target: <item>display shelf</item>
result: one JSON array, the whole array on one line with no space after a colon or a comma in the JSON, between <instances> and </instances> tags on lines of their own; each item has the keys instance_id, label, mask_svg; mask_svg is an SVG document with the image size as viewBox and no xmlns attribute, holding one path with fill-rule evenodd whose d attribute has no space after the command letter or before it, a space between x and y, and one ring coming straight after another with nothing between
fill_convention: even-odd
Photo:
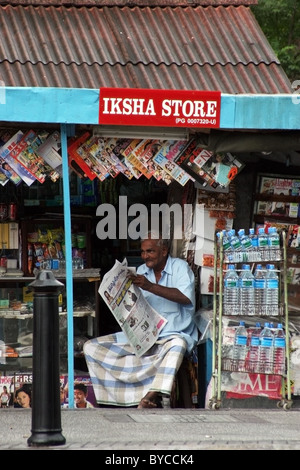
<instances>
[{"instance_id":1,"label":"display shelf","mask_svg":"<svg viewBox=\"0 0 300 470\"><path fill-rule=\"evenodd\" d=\"M22 313L20 310L6 309L4 311L0 310L0 318L9 319L25 320L28 319L33 318L33 313ZM73 310L73 317L77 317L77 318L89 316L95 317L96 312L94 311L96 310ZM67 311L62 311L64 312L59 312L59 315L67 315Z\"/></svg>"},{"instance_id":2,"label":"display shelf","mask_svg":"<svg viewBox=\"0 0 300 470\"><path fill-rule=\"evenodd\" d=\"M72 276L74 280L86 280L95 281L100 280L101 272L101 268L89 268L85 269L72 270ZM27 276L23 275L23 276L4 275L0 277L0 281L9 282L33 282L35 278L34 276ZM66 279L66 270L52 270L55 278L60 279Z\"/></svg>"},{"instance_id":3,"label":"display shelf","mask_svg":"<svg viewBox=\"0 0 300 470\"><path fill-rule=\"evenodd\" d=\"M253 320L256 316L248 313L243 315L240 313L236 315L225 314L223 306L223 293L224 271L230 261L225 259L223 249L223 234L215 239L214 258L214 291L213 314L212 337L213 346L212 355L212 395L208 405L212 409L218 409L221 405L222 377L222 372L227 372L269 375L276 375L281 377L281 383L282 397L277 406L288 409L292 406L291 393L290 373L289 338L289 321L287 295L288 291L287 282L287 261L286 234L283 230L282 235L282 240L281 259L276 261L269 259L263 261L257 261L252 264L258 264L271 263L276 265L279 272L280 282L280 294L278 306L276 314L268 315L264 314L257 317L270 321L270 318L275 318L280 322L285 324L285 366L279 375L274 372L263 372L262 366L257 363L251 363L243 361L243 364L236 360L232 359L228 353L228 344L225 345L223 334L224 327L223 322L225 318L233 320L237 322L242 319L249 322ZM237 264L239 265L245 262L243 258Z\"/></svg>"},{"instance_id":4,"label":"display shelf","mask_svg":"<svg viewBox=\"0 0 300 470\"><path fill-rule=\"evenodd\" d=\"M18 241L18 249L13 251L14 258L18 260L17 269L6 271L0 278L1 285L0 320L0 337L4 342L6 348L11 348L11 354L5 358L5 364L0 364L0 373L17 370L26 371L31 369L32 358L33 322L33 302L34 290L29 287L35 280L34 270L36 263L47 259L51 259L51 267L56 267L54 261L64 259L64 218L63 214L50 213L46 214L29 216L18 221L19 236ZM73 307L72 312L74 327L74 336L90 337L99 336L100 328L100 298L98 293L101 277L101 268L93 268L92 261L91 241L92 227L92 215L72 214L71 218L72 234L72 258L77 257L84 260L84 269L72 269L73 295ZM60 354L61 358L67 353L69 312L67 312L66 289L63 289L60 294L60 308L59 315L60 335L59 340ZM55 278L66 286L68 278L64 260L63 269L51 269ZM74 359L79 355L74 350ZM22 352L18 356L18 350ZM18 357L12 357L13 353ZM57 267L61 267L59 262Z\"/></svg>"},{"instance_id":5,"label":"display shelf","mask_svg":"<svg viewBox=\"0 0 300 470\"><path fill-rule=\"evenodd\" d=\"M64 250L64 219L62 215L58 214L45 214L44 216L38 217L34 217L21 220L22 265L21 268L25 276L29 276L33 275L36 264L48 259L58 259L58 261L65 259ZM83 259L85 268L90 269L92 265L91 238L92 228L92 217L72 214L71 220L72 232L72 257L79 257ZM79 240L79 236L84 236L85 241Z\"/></svg>"},{"instance_id":6,"label":"display shelf","mask_svg":"<svg viewBox=\"0 0 300 470\"><path fill-rule=\"evenodd\" d=\"M11 347L17 352L18 348L29 347L32 340L33 329L33 318L34 314L32 310L33 306L33 292L29 285L34 282L35 278L34 276L13 277L4 275L1 279L3 288L1 293L2 297L6 292L8 307L0 307L0 331L3 335L6 347ZM98 291L101 278L101 268L85 268L87 269L73 270L72 275L74 287L74 300L72 313L74 320L74 336L93 337L99 335L100 325L100 297ZM0 364L0 371L4 373L8 370L30 370L30 366L29 362L33 359L30 353L17 357L6 357L6 364ZM67 321L68 313L66 307L66 302L63 302L64 310L59 312L60 334L60 349L61 355L66 354L67 340ZM53 270L54 277L61 282L66 284L66 272L61 270ZM24 302L24 290L30 296L30 300ZM13 308L8 295L11 294L11 299L15 298ZM74 360L79 355L74 352ZM65 292L61 294L64 298Z\"/></svg>"}]
</instances>

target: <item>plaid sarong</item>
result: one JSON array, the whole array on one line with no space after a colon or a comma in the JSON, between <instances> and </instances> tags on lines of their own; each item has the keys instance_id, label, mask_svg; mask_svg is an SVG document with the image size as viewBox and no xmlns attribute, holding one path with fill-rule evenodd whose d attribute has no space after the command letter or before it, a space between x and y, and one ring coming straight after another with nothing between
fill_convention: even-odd
<instances>
[{"instance_id":1,"label":"plaid sarong","mask_svg":"<svg viewBox=\"0 0 300 470\"><path fill-rule=\"evenodd\" d=\"M132 347L126 343L117 343L115 333L92 339L84 343L84 352L96 399L98 404L121 406L137 406L148 391L156 391L170 396L175 376L181 364L186 351L186 341L179 336L175 335L158 340L153 347L141 357L136 356Z\"/></svg>"}]
</instances>

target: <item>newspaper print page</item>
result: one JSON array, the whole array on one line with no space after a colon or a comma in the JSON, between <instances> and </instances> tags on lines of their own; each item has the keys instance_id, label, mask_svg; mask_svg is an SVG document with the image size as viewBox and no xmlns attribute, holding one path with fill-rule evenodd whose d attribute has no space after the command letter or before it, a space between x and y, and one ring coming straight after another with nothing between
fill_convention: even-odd
<instances>
[{"instance_id":1,"label":"newspaper print page","mask_svg":"<svg viewBox=\"0 0 300 470\"><path fill-rule=\"evenodd\" d=\"M167 322L167 320L151 307L144 297L140 288L134 285L130 278L131 270L125 258L121 264L117 259L112 269L104 275L98 291L101 296L113 314L131 344L135 350L137 356L142 356L157 340L159 333Z\"/></svg>"}]
</instances>

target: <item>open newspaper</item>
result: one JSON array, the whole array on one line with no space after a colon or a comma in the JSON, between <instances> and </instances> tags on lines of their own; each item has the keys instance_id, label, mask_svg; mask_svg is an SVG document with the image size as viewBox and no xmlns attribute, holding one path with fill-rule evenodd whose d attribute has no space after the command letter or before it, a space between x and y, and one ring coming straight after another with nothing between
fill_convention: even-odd
<instances>
[{"instance_id":1,"label":"open newspaper","mask_svg":"<svg viewBox=\"0 0 300 470\"><path fill-rule=\"evenodd\" d=\"M128 263L125 258L122 263L116 260L112 269L104 275L98 291L111 311L136 352L137 356L142 356L156 341L160 331L168 321L151 307L144 297L140 288L134 285L129 278L132 273L133 268L128 267Z\"/></svg>"}]
</instances>

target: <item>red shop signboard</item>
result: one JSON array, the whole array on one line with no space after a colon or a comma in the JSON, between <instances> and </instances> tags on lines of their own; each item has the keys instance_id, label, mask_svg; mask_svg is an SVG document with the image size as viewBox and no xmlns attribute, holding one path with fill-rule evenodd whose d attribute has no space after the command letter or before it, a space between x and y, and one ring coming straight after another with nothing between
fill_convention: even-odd
<instances>
[{"instance_id":1,"label":"red shop signboard","mask_svg":"<svg viewBox=\"0 0 300 470\"><path fill-rule=\"evenodd\" d=\"M99 124L104 125L156 126L171 127L193 127L218 128L220 124L220 116L221 92L217 91L164 90L119 88L100 88L99 117Z\"/></svg>"}]
</instances>

